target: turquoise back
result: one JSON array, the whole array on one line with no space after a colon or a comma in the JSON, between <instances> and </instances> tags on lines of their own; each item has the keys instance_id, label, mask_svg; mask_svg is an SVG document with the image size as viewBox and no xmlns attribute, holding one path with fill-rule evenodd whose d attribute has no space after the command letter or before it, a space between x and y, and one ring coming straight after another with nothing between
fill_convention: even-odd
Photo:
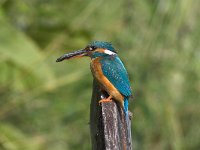
<instances>
[{"instance_id":1,"label":"turquoise back","mask_svg":"<svg viewBox=\"0 0 200 150\"><path fill-rule=\"evenodd\" d=\"M100 61L103 73L107 78L119 91L122 94L126 97L128 97L132 95L132 93L130 83L127 72L123 64L120 59L117 55L115 55L111 56L103 57Z\"/></svg>"}]
</instances>

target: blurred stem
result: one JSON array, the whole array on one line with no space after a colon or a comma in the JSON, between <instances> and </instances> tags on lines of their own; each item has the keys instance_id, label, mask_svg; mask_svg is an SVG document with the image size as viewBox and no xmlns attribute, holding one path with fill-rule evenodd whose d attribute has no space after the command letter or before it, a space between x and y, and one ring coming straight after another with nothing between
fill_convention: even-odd
<instances>
[{"instance_id":1,"label":"blurred stem","mask_svg":"<svg viewBox=\"0 0 200 150\"><path fill-rule=\"evenodd\" d=\"M172 149L176 150L180 150L184 149L180 146L182 145L181 140L182 135L181 132L181 127L179 123L178 117L175 110L174 106L171 101L167 101L165 104L166 110L166 117L167 115L166 122L168 123L168 127L167 128L172 130L168 133L170 133L170 143L172 143L172 147L173 147Z\"/></svg>"}]
</instances>

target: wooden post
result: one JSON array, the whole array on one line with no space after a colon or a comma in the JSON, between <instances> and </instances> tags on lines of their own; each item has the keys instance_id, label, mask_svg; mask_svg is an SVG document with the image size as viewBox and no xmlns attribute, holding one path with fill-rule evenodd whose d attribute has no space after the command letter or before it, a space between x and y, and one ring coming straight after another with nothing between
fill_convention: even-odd
<instances>
[{"instance_id":1,"label":"wooden post","mask_svg":"<svg viewBox=\"0 0 200 150\"><path fill-rule=\"evenodd\" d=\"M99 87L98 83L94 79L93 84L93 91L91 103L90 108L90 129L91 133L92 149L95 150L132 150L131 126L131 122L130 119L129 119L127 124L126 119L124 113L124 112L114 101L112 102L108 102L99 104L98 101L108 96L107 94L102 92Z\"/></svg>"}]
</instances>

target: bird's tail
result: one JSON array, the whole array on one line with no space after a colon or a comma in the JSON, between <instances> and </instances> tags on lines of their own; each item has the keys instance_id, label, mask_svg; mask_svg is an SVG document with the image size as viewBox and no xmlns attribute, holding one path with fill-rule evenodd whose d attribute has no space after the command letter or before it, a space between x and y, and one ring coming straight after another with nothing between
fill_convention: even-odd
<instances>
[{"instance_id":1,"label":"bird's tail","mask_svg":"<svg viewBox=\"0 0 200 150\"><path fill-rule=\"evenodd\" d=\"M131 136L131 121L129 117L128 105L129 105L128 97L125 97L124 100L124 106L125 118L127 126L127 135L128 139L127 137L128 141L128 144L132 145L131 142L132 137Z\"/></svg>"},{"instance_id":2,"label":"bird's tail","mask_svg":"<svg viewBox=\"0 0 200 150\"><path fill-rule=\"evenodd\" d=\"M124 111L127 118L128 116L128 106L129 102L128 104L128 99L129 98L125 97L124 102Z\"/></svg>"}]
</instances>

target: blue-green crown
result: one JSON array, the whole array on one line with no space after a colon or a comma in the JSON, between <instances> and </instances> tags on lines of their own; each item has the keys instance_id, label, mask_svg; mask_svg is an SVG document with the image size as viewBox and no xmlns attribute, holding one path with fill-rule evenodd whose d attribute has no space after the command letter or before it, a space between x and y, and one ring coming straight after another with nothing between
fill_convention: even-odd
<instances>
[{"instance_id":1,"label":"blue-green crown","mask_svg":"<svg viewBox=\"0 0 200 150\"><path fill-rule=\"evenodd\" d=\"M114 48L110 42L96 41L94 41L90 43L89 46L95 46L97 48L102 48L107 49L116 53L115 49Z\"/></svg>"}]
</instances>

